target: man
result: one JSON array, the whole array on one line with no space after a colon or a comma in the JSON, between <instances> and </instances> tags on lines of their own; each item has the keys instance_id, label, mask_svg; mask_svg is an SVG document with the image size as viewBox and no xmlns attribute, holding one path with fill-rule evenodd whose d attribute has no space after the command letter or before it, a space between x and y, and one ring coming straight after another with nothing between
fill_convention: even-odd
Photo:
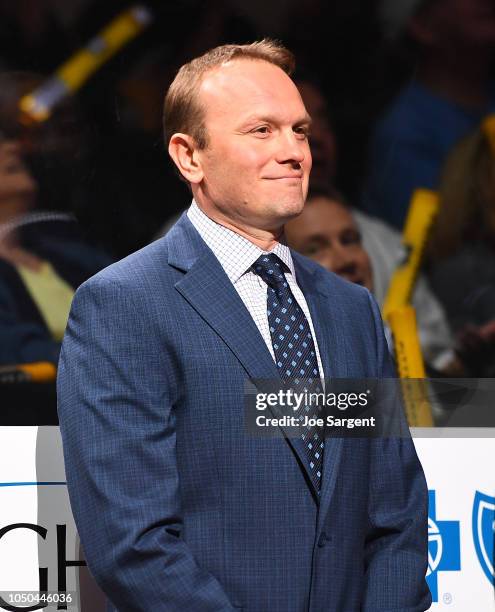
<instances>
[{"instance_id":1,"label":"man","mask_svg":"<svg viewBox=\"0 0 495 612\"><path fill-rule=\"evenodd\" d=\"M219 47L183 66L168 91L163 119L171 157L192 191L194 202L167 236L106 270L81 287L76 295L62 353L59 381L60 418L71 502L89 567L117 610L212 612L241 610L283 612L421 611L430 607L430 597L424 579L426 568L426 486L411 439L366 440L322 439L317 431L312 440L248 435L244 423L244 388L247 380L281 379L295 383L293 368L316 377L390 377L392 373L377 307L363 288L349 285L281 244L284 223L302 211L311 164L307 133L310 119L290 77L293 59L289 51L267 40L250 45ZM294 316L299 334L290 329Z\"/></svg>"}]
</instances>

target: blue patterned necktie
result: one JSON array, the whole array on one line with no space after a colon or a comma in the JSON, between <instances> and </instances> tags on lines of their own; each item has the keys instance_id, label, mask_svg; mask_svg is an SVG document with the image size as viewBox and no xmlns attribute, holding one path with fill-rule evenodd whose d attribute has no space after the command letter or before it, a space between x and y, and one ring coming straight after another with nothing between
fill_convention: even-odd
<instances>
[{"instance_id":1,"label":"blue patterned necktie","mask_svg":"<svg viewBox=\"0 0 495 612\"><path fill-rule=\"evenodd\" d=\"M293 295L284 273L285 265L276 254L270 253L259 257L252 267L253 271L263 279L267 285L267 312L269 326L276 363L282 379L290 383L290 387L299 392L321 392L317 358L314 342L308 321ZM309 464L311 477L318 491L320 490L324 447L324 438L318 428L309 428L303 427L301 435ZM316 406L301 407L309 417L319 416ZM299 418L303 418L302 413Z\"/></svg>"}]
</instances>

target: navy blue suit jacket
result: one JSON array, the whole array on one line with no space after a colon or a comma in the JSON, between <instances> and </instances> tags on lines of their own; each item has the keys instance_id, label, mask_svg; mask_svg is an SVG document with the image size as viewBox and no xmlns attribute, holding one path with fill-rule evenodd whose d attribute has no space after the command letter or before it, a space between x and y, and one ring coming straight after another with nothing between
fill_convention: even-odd
<instances>
[{"instance_id":1,"label":"navy blue suit jacket","mask_svg":"<svg viewBox=\"0 0 495 612\"><path fill-rule=\"evenodd\" d=\"M118 611L169 612L232 612L239 609L255 612L421 612L430 606L430 596L424 579L427 559L427 494L424 476L411 439L328 439L325 449L321 498L318 504L297 443L285 438L255 438L245 432L243 392L246 379L278 378L277 368L255 324L215 256L184 214L167 236L106 269L82 285L75 297L60 360L58 385L59 411L71 505L90 569ZM393 375L378 310L367 290L342 280L293 252L297 279L310 308L326 377L381 377Z\"/></svg>"}]
</instances>

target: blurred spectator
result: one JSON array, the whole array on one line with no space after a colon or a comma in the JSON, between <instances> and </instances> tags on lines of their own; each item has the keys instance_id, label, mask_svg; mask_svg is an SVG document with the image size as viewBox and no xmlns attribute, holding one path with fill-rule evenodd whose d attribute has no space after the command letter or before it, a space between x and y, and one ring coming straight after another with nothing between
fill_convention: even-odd
<instances>
[{"instance_id":1,"label":"blurred spectator","mask_svg":"<svg viewBox=\"0 0 495 612\"><path fill-rule=\"evenodd\" d=\"M20 97L40 83L40 77L31 73L14 72L0 74L0 364L11 364L42 360L57 362L59 349L75 287L112 261L109 257L87 244L73 216L68 214L74 207L73 198L79 193L80 163L87 155L84 127L75 108L70 103L60 107L48 122L27 128L19 120L18 104Z\"/></svg>"},{"instance_id":2,"label":"blurred spectator","mask_svg":"<svg viewBox=\"0 0 495 612\"><path fill-rule=\"evenodd\" d=\"M495 3L491 0L410 0L402 2L395 0L381 0L379 8L386 35L397 44L408 45L414 59L414 76L398 95L375 126L369 150L368 175L361 204L365 210L384 219L398 228L402 228L413 190L418 187L436 188L442 163L451 147L462 137L472 130L486 113L495 108L495 94L491 72L495 48Z\"/></svg>"},{"instance_id":3,"label":"blurred spectator","mask_svg":"<svg viewBox=\"0 0 495 612\"><path fill-rule=\"evenodd\" d=\"M75 288L90 276L109 263L109 258L85 244L77 234L74 221L62 214L48 213L29 214L35 203L37 187L21 158L19 142L3 141L0 145L0 365L39 361L57 362L59 349Z\"/></svg>"},{"instance_id":4,"label":"blurred spectator","mask_svg":"<svg viewBox=\"0 0 495 612\"><path fill-rule=\"evenodd\" d=\"M88 198L87 189L87 180L91 173L92 132L90 123L74 100L70 99L59 105L53 115L46 121L28 126L20 119L19 102L22 97L36 89L43 81L43 77L36 73L22 71L0 72L0 129L6 138L22 142L22 152L38 185L37 208L62 211L79 212L83 210Z\"/></svg>"},{"instance_id":5,"label":"blurred spectator","mask_svg":"<svg viewBox=\"0 0 495 612\"><path fill-rule=\"evenodd\" d=\"M493 124L486 124L461 141L447 158L440 183L440 210L431 234L427 250L430 282L433 289L445 308L452 326L470 350L476 349L478 353L478 369L482 368L483 376L495 376L495 166Z\"/></svg>"},{"instance_id":6,"label":"blurred spectator","mask_svg":"<svg viewBox=\"0 0 495 612\"><path fill-rule=\"evenodd\" d=\"M370 258L365 248L360 230L351 210L338 193L329 189L317 189L310 192L305 208L300 216L286 224L285 231L287 242L292 248L313 259L329 270L353 282L360 284L373 291L376 282L382 287L387 287L395 267L401 260L400 239L396 232L379 223L380 231L381 251L375 250L375 260ZM416 307L421 348L426 362L436 370L446 374L458 375L464 370L453 350L454 341L447 325L441 308L427 288L424 279L419 280L412 303Z\"/></svg>"}]
</instances>

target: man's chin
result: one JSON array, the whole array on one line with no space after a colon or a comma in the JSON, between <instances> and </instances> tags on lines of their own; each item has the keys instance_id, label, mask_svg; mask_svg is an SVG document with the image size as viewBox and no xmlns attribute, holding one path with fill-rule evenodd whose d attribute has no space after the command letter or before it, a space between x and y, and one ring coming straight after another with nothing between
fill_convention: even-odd
<instances>
[{"instance_id":1,"label":"man's chin","mask_svg":"<svg viewBox=\"0 0 495 612\"><path fill-rule=\"evenodd\" d=\"M301 199L287 204L284 208L284 215L285 219L284 223L285 223L299 216L302 212L304 208L304 201L301 197Z\"/></svg>"},{"instance_id":2,"label":"man's chin","mask_svg":"<svg viewBox=\"0 0 495 612\"><path fill-rule=\"evenodd\" d=\"M274 211L274 214L270 215L258 220L258 228L271 231L275 234L282 231L286 223L299 216L303 209L303 205L299 206L285 206L281 209Z\"/></svg>"}]
</instances>

